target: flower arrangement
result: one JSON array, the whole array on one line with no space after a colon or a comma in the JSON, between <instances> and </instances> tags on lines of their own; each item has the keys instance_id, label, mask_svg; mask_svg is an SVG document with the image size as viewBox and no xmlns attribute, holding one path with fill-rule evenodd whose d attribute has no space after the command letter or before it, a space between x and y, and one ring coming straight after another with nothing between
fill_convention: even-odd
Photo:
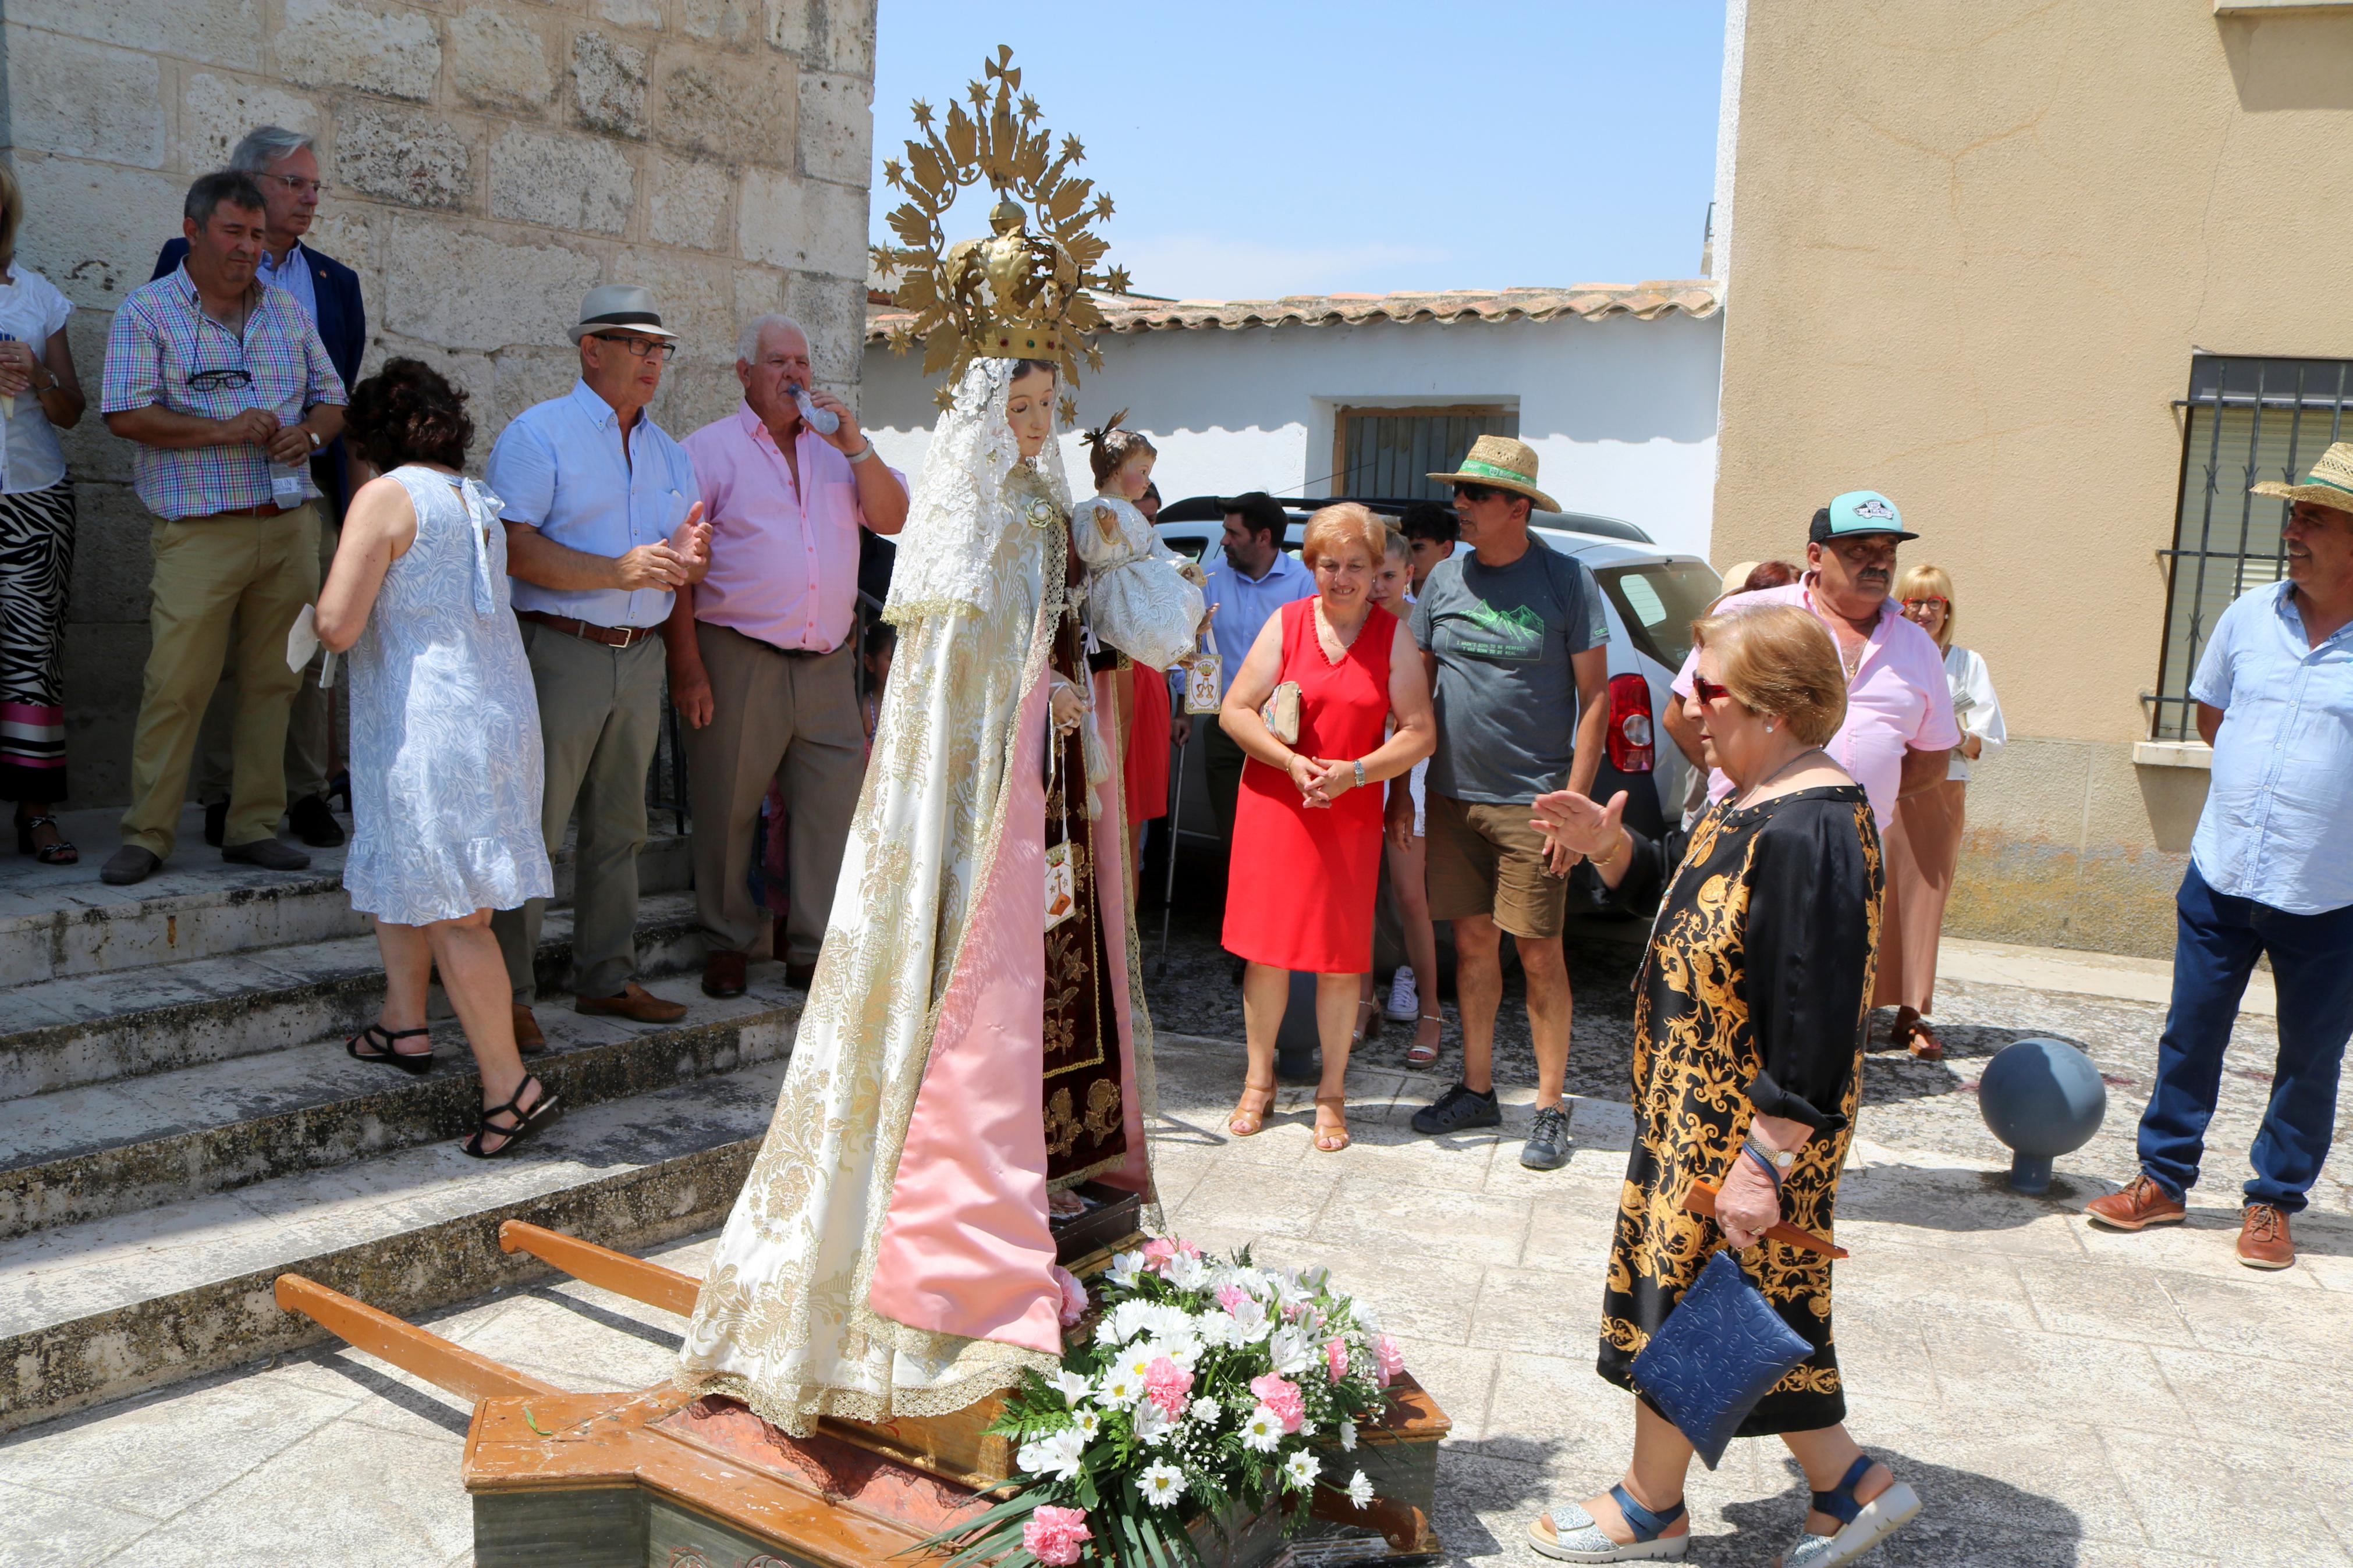
<instances>
[{"instance_id":1,"label":"flower arrangement","mask_svg":"<svg viewBox=\"0 0 2353 1568\"><path fill-rule=\"evenodd\" d=\"M1216 1521L1234 1503L1252 1510L1281 1505L1288 1531L1303 1525L1319 1488L1338 1494L1360 1510L1374 1501L1374 1487L1361 1468L1343 1480L1360 1422L1378 1413L1403 1359L1367 1306L1333 1290L1325 1271L1258 1268L1246 1250L1215 1262L1189 1243L1161 1237L1117 1257L1097 1281L1096 1300L1071 1304L1070 1321L1091 1307L1098 1315L1092 1334L1067 1351L1055 1378L1029 1373L991 1430L1018 1443L1009 1493L975 1520L933 1543L955 1549L947 1568L991 1562L998 1568L1071 1568L1084 1561L1121 1568L1184 1568L1199 1561L1187 1524L1198 1514Z\"/></svg>"}]
</instances>

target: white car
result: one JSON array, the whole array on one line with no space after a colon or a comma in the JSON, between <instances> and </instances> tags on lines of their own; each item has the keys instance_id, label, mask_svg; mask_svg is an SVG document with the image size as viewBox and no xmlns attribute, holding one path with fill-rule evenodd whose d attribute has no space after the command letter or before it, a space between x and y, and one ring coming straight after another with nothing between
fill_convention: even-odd
<instances>
[{"instance_id":1,"label":"white car","mask_svg":"<svg viewBox=\"0 0 2353 1568\"><path fill-rule=\"evenodd\" d=\"M1620 788L1629 792L1628 823L1654 838L1681 821L1691 767L1664 732L1661 717L1672 696L1671 686L1690 645L1689 626L1720 595L1720 577L1703 559L1660 550L1639 526L1622 520L1579 513L1537 511L1532 517L1533 529L1549 546L1582 560L1602 588L1609 625L1609 751L1593 786L1596 798L1606 800ZM1216 497L1199 497L1165 506L1156 528L1163 541L1198 562L1220 546L1223 515ZM1189 771L1184 813L1186 831L1213 836L1214 826L1197 767ZM1329 500L1282 499L1290 521L1285 547L1296 551L1309 513ZM1362 504L1392 519L1411 501L1374 500Z\"/></svg>"}]
</instances>

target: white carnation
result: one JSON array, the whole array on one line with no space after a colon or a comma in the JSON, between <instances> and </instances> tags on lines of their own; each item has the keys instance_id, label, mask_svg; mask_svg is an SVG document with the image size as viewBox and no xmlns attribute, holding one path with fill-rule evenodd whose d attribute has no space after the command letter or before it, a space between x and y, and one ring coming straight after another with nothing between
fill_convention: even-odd
<instances>
[{"instance_id":1,"label":"white carnation","mask_svg":"<svg viewBox=\"0 0 2353 1568\"><path fill-rule=\"evenodd\" d=\"M1193 1400L1187 1412L1192 1421L1213 1427L1220 1422L1224 1414L1223 1408L1216 1399L1205 1395Z\"/></svg>"}]
</instances>

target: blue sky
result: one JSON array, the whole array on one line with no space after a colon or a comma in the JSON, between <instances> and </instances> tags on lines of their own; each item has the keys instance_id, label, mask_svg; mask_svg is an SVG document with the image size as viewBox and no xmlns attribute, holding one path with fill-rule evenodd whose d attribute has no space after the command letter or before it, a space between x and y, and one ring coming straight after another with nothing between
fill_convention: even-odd
<instances>
[{"instance_id":1,"label":"blue sky","mask_svg":"<svg viewBox=\"0 0 2353 1568\"><path fill-rule=\"evenodd\" d=\"M880 0L873 233L898 197L881 183L881 160L900 155L914 97L944 109L998 43L1010 45L1051 130L1082 137L1089 172L1118 204L1106 235L1141 291L1187 298L1248 298L1289 293L1546 285L1694 276L1712 185L1723 33L1723 0L1467 0L1304 5L1296 0L1185 0L1178 4L985 5L971 0ZM986 203L965 198L957 228L980 233Z\"/></svg>"}]
</instances>

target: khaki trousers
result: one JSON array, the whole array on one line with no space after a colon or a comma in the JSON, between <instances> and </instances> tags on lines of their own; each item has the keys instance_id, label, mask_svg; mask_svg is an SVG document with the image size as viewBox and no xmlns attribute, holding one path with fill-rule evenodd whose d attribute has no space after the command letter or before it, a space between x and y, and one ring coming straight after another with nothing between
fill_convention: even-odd
<instances>
[{"instance_id":1,"label":"khaki trousers","mask_svg":"<svg viewBox=\"0 0 2353 1568\"><path fill-rule=\"evenodd\" d=\"M151 648L133 744L132 802L122 819L122 841L167 858L173 852L200 722L227 658L238 678L231 727L231 782L224 845L232 847L272 837L287 805L283 754L290 706L301 676L286 665L287 637L298 612L318 595L320 512L313 502L268 519L219 514L156 522L153 531Z\"/></svg>"},{"instance_id":2,"label":"khaki trousers","mask_svg":"<svg viewBox=\"0 0 2353 1568\"><path fill-rule=\"evenodd\" d=\"M624 649L596 644L526 619L518 625L536 688L543 751L543 830L551 857L558 850L577 805L573 989L576 996L605 997L618 994L636 973L634 931L638 902L638 858L648 837L646 782L659 734L665 665L659 638L648 638ZM535 995L534 963L544 913L544 900L531 900L520 909L493 911L491 923L506 962L516 1003L529 1005Z\"/></svg>"},{"instance_id":3,"label":"khaki trousers","mask_svg":"<svg viewBox=\"0 0 2353 1568\"><path fill-rule=\"evenodd\" d=\"M313 655L294 694L288 721L283 758L287 798L290 802L325 793L332 765L329 693L318 682L325 654L323 648ZM208 805L230 797L233 763L231 736L237 689L235 668L226 669L214 691L200 729L193 776L195 799ZM337 547L340 530L322 517L319 531L319 581L323 584Z\"/></svg>"},{"instance_id":4,"label":"khaki trousers","mask_svg":"<svg viewBox=\"0 0 2353 1568\"><path fill-rule=\"evenodd\" d=\"M695 630L713 696L712 721L687 733L696 893L699 917L711 950L750 953L757 944L762 921L747 884L756 818L770 781L777 783L787 810L789 885L785 951L788 963L814 963L820 949L864 773L864 732L853 683L855 638L828 654L796 657L725 627L698 621Z\"/></svg>"}]
</instances>

